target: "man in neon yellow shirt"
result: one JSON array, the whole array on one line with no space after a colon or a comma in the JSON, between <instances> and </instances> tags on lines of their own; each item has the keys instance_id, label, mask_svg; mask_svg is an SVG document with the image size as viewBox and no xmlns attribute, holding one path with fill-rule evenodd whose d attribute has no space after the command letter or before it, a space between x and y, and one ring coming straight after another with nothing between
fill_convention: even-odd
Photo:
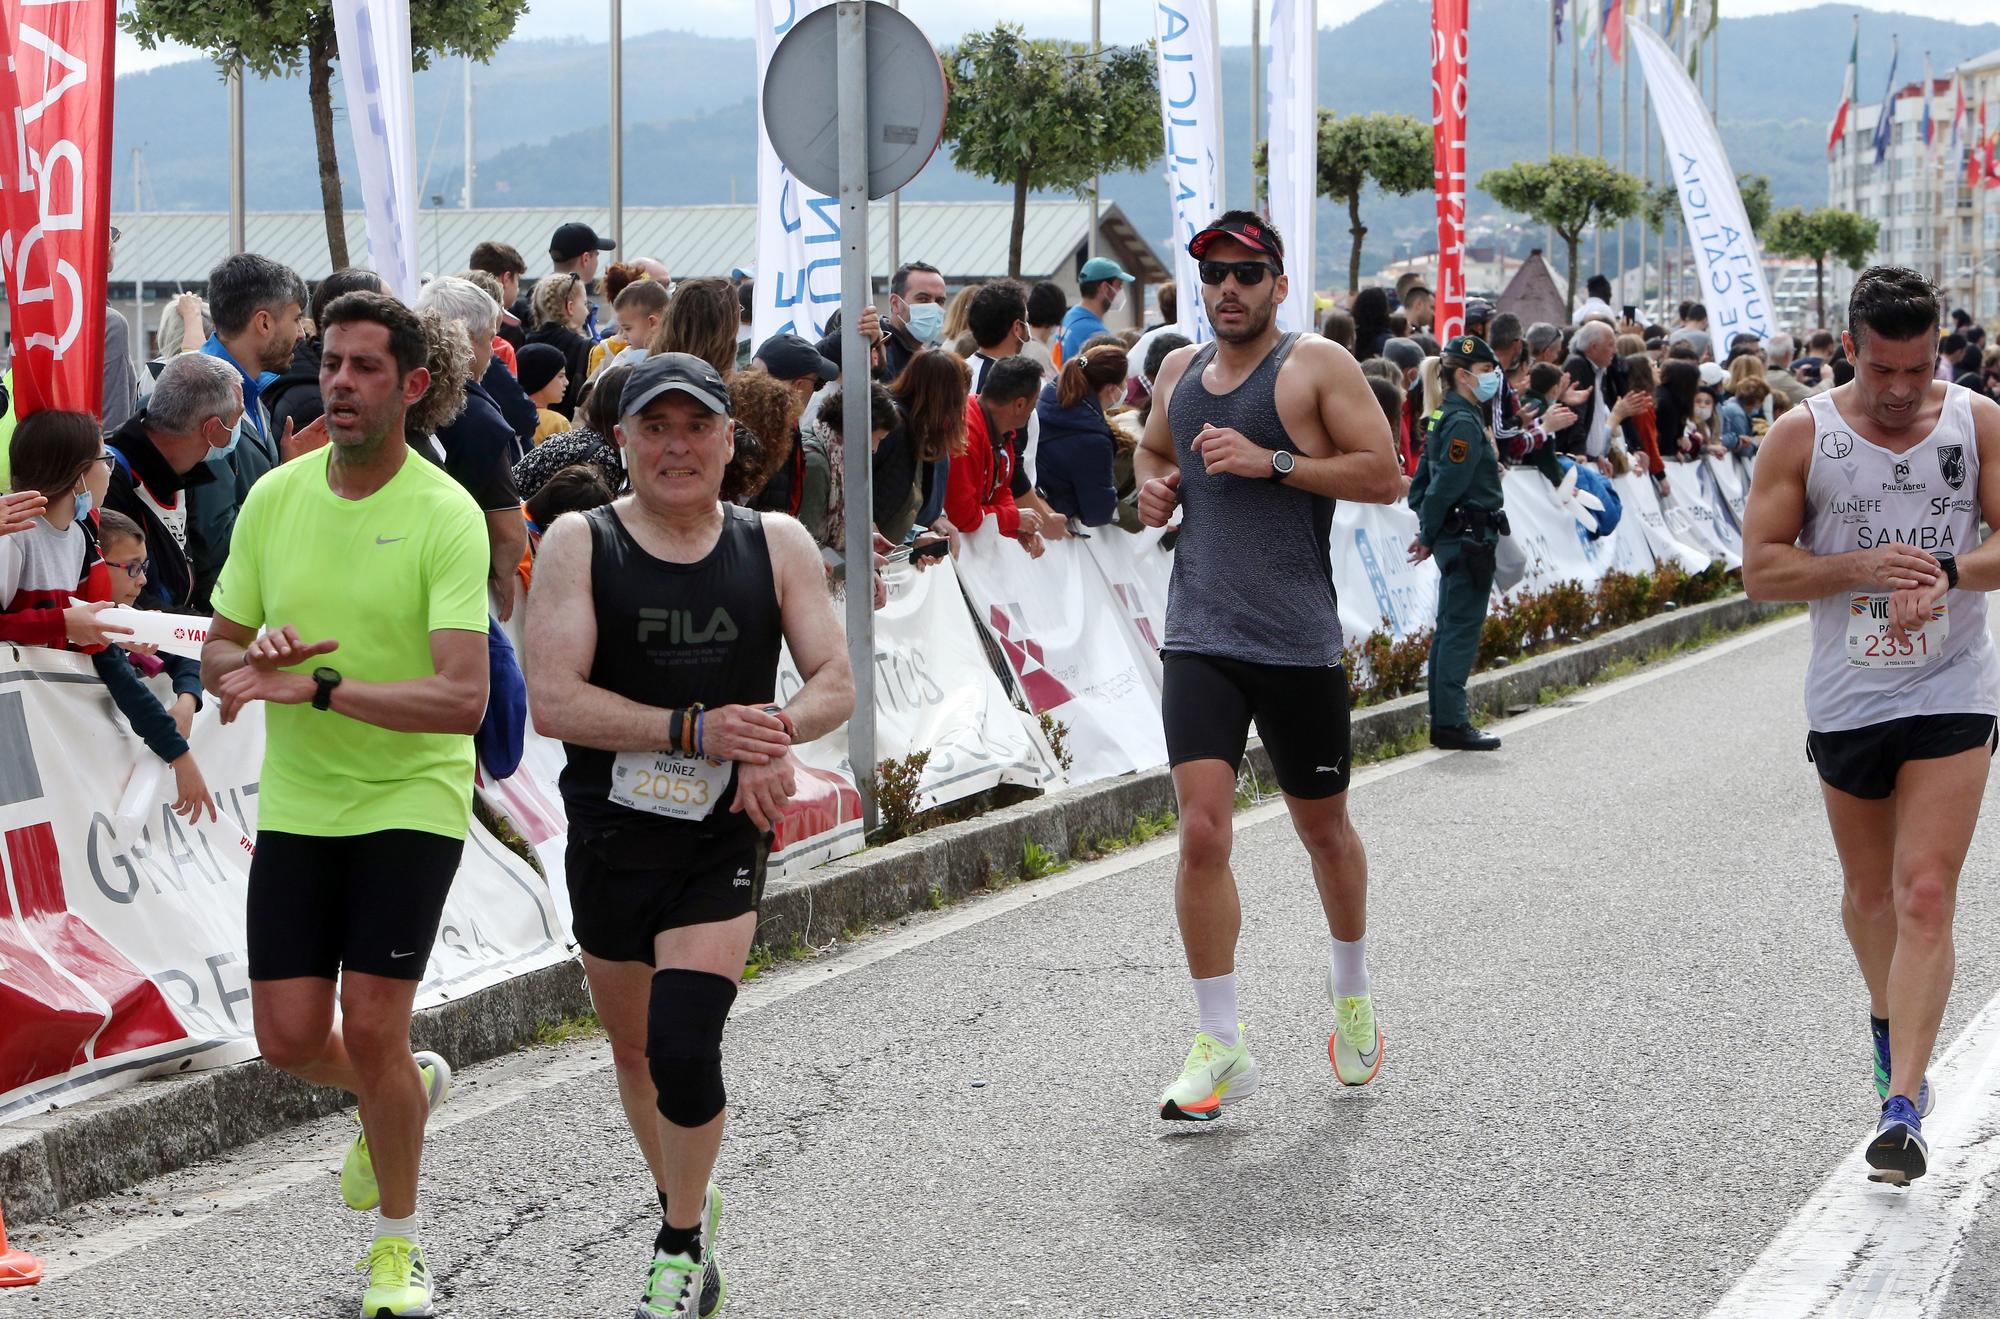
<instances>
[{"instance_id":1,"label":"man in neon yellow shirt","mask_svg":"<svg viewBox=\"0 0 2000 1319\"><path fill-rule=\"evenodd\" d=\"M214 596L215 613L203 658L204 679L228 723L252 700L267 703L267 742L259 793L259 828L248 899L249 968L258 1045L271 1065L357 1095L363 1129L342 1170L342 1195L356 1210L381 1209L362 1306L364 1316L431 1316L434 1308L417 1222L417 1187L425 1120L450 1087L444 1059L409 1052L410 1013L468 830L476 732L487 700L487 535L477 506L446 473L412 456L404 438L404 411L428 389L425 332L416 314L388 295L360 292L339 297L326 311L320 381L329 446L272 470L246 498ZM342 1022L333 1019L338 977Z\"/></svg>"}]
</instances>

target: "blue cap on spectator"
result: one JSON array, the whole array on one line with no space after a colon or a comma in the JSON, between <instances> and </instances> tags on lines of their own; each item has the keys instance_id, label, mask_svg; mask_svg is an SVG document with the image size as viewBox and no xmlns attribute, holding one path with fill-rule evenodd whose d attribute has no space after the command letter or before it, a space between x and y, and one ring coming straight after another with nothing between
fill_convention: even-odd
<instances>
[{"instance_id":1,"label":"blue cap on spectator","mask_svg":"<svg viewBox=\"0 0 2000 1319\"><path fill-rule=\"evenodd\" d=\"M1134 282L1134 277L1121 267L1115 261L1105 257L1096 257L1084 262L1079 275L1080 282L1092 282L1110 279L1115 279L1128 283Z\"/></svg>"}]
</instances>

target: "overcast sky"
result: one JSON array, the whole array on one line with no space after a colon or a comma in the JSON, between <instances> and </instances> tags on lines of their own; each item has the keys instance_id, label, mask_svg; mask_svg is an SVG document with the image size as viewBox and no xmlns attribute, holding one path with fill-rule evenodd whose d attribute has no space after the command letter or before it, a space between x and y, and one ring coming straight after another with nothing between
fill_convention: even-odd
<instances>
[{"instance_id":1,"label":"overcast sky","mask_svg":"<svg viewBox=\"0 0 2000 1319\"><path fill-rule=\"evenodd\" d=\"M624 0L624 25L627 36L672 26L717 36L750 36L751 0ZM609 0L533 0L515 35L528 38L567 37L602 41L608 34ZM1089 37L1089 7L1084 0L1010 0L1000 17L1020 23L1037 36ZM997 16L993 10L955 0L902 0L902 6L936 43L952 42L969 30L988 28ZM1141 0L1104 0L1103 39L1114 44L1142 40L1152 36L1152 5ZM1248 44L1251 0L1218 0L1223 44ZM186 50L144 51L121 33L117 59L120 70L132 71L191 56ZM1868 9L1971 19L1974 6L1944 7L1907 0L1847 0ZM1722 0L1728 16L1776 13L1809 7L1824 0ZM1318 0L1321 26L1335 26L1376 5L1382 0Z\"/></svg>"}]
</instances>

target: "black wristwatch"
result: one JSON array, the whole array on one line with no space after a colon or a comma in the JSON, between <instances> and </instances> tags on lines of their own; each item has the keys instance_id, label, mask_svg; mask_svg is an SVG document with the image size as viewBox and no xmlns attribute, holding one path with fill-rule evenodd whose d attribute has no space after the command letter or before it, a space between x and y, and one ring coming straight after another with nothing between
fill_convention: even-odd
<instances>
[{"instance_id":1,"label":"black wristwatch","mask_svg":"<svg viewBox=\"0 0 2000 1319\"><path fill-rule=\"evenodd\" d=\"M1277 450L1272 452L1271 461L1272 470L1269 478L1274 481L1281 481L1295 470L1295 456L1288 451Z\"/></svg>"},{"instance_id":2,"label":"black wristwatch","mask_svg":"<svg viewBox=\"0 0 2000 1319\"><path fill-rule=\"evenodd\" d=\"M329 710L334 689L340 685L343 677L338 671L329 667L320 667L313 671L312 678L316 685L316 690L311 702L314 709L322 711Z\"/></svg>"},{"instance_id":3,"label":"black wristwatch","mask_svg":"<svg viewBox=\"0 0 2000 1319\"><path fill-rule=\"evenodd\" d=\"M1955 555L1948 553L1939 553L1934 555L1935 560L1944 571L1948 585L1948 589L1959 589L1959 573L1956 563Z\"/></svg>"}]
</instances>

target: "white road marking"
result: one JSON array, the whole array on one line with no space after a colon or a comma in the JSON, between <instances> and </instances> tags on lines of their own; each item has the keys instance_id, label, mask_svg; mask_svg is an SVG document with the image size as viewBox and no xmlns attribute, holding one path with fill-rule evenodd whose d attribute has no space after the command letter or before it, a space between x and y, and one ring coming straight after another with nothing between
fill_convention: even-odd
<instances>
[{"instance_id":1,"label":"white road marking","mask_svg":"<svg viewBox=\"0 0 2000 1319\"><path fill-rule=\"evenodd\" d=\"M1940 1314L1975 1216L2000 1164L2000 1004L2000 996L1989 1001L1931 1070L1939 1100L1924 1128L1934 1156L1930 1173L1903 1190L1868 1182L1863 1139L1711 1313L1711 1319L1789 1319L1793 1316L1838 1316L1842 1319L1912 1319Z\"/></svg>"},{"instance_id":2,"label":"white road marking","mask_svg":"<svg viewBox=\"0 0 2000 1319\"><path fill-rule=\"evenodd\" d=\"M1174 855L1177 841L1171 832L1146 844L970 902L906 928L869 937L823 959L768 973L742 987L734 1011L739 1015L761 1011L886 960L1025 907ZM222 1156L219 1164L230 1169L229 1183L157 1207L157 1213L72 1237L64 1236L47 1249L45 1280L56 1283L193 1228L215 1212L241 1209L315 1182L328 1183L352 1135L339 1129L312 1152L289 1157L261 1171L244 1176L245 1152ZM461 1084L430 1125L431 1131L446 1131L553 1088L578 1081L611 1069L607 1044L593 1054L581 1050L518 1053L484 1063L464 1074L478 1085ZM1578 691L1566 705L1545 707L1493 725L1494 732L1520 732L1762 641L1804 620L1786 618L1615 681ZM1360 768L1352 777L1351 792L1427 766L1448 756L1491 754L1428 749ZM1239 832L1279 818L1286 812L1282 798L1237 813L1233 828Z\"/></svg>"}]
</instances>

